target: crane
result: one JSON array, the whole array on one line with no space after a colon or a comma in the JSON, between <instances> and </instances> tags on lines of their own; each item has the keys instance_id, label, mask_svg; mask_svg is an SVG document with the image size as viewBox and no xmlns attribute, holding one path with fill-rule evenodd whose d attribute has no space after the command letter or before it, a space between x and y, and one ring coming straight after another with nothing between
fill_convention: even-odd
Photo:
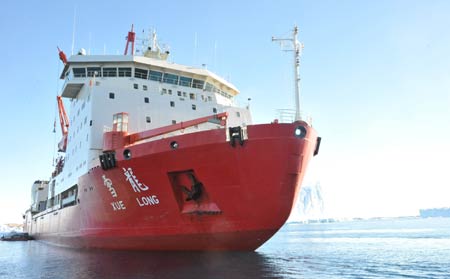
<instances>
[{"instance_id":1,"label":"crane","mask_svg":"<svg viewBox=\"0 0 450 279\"><path fill-rule=\"evenodd\" d=\"M131 43L131 55L134 55L134 50L135 36L135 32L133 30L134 25L132 23L131 29L132 30L128 32L128 36L126 37L127 41L124 53L124 55L127 55L128 49L129 44Z\"/></svg>"},{"instance_id":2,"label":"crane","mask_svg":"<svg viewBox=\"0 0 450 279\"><path fill-rule=\"evenodd\" d=\"M67 147L68 130L69 126L69 120L64 107L63 101L61 96L57 96L57 101L59 114L59 118L61 127L62 134L62 138L58 145L58 152L65 152Z\"/></svg>"}]
</instances>

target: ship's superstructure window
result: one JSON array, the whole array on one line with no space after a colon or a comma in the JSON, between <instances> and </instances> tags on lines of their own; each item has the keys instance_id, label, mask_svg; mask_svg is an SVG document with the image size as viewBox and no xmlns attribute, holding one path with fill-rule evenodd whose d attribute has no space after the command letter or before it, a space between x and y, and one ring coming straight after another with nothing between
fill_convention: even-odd
<instances>
[{"instance_id":1,"label":"ship's superstructure window","mask_svg":"<svg viewBox=\"0 0 450 279\"><path fill-rule=\"evenodd\" d=\"M149 123L151 123L151 117L147 116L146 118L146 122Z\"/></svg>"},{"instance_id":2,"label":"ship's superstructure window","mask_svg":"<svg viewBox=\"0 0 450 279\"><path fill-rule=\"evenodd\" d=\"M163 74L162 72L154 71L150 70L149 73L149 79L155 81L160 81L161 83Z\"/></svg>"},{"instance_id":3,"label":"ship's superstructure window","mask_svg":"<svg viewBox=\"0 0 450 279\"><path fill-rule=\"evenodd\" d=\"M182 95L181 91L177 91L177 95L179 96L183 96Z\"/></svg>"},{"instance_id":4,"label":"ship's superstructure window","mask_svg":"<svg viewBox=\"0 0 450 279\"><path fill-rule=\"evenodd\" d=\"M73 68L73 71L74 77L78 78L81 77L86 77L86 69L84 68Z\"/></svg>"},{"instance_id":5,"label":"ship's superstructure window","mask_svg":"<svg viewBox=\"0 0 450 279\"><path fill-rule=\"evenodd\" d=\"M230 99L233 98L231 97L233 96L226 92L221 90L212 84L208 83L206 83L205 87L205 91L211 92L218 93L223 96ZM211 97L208 96L208 100L211 100Z\"/></svg>"},{"instance_id":6,"label":"ship's superstructure window","mask_svg":"<svg viewBox=\"0 0 450 279\"><path fill-rule=\"evenodd\" d=\"M124 68L118 68L119 77L131 77L131 68L127 67L122 67Z\"/></svg>"},{"instance_id":7,"label":"ship's superstructure window","mask_svg":"<svg viewBox=\"0 0 450 279\"><path fill-rule=\"evenodd\" d=\"M196 105L194 103L192 106L192 110L196 110Z\"/></svg>"},{"instance_id":8,"label":"ship's superstructure window","mask_svg":"<svg viewBox=\"0 0 450 279\"><path fill-rule=\"evenodd\" d=\"M134 77L136 78L147 79L148 71L148 70L137 68L135 68L135 72Z\"/></svg>"},{"instance_id":9,"label":"ship's superstructure window","mask_svg":"<svg viewBox=\"0 0 450 279\"><path fill-rule=\"evenodd\" d=\"M213 113L217 113L217 108L213 108Z\"/></svg>"},{"instance_id":10,"label":"ship's superstructure window","mask_svg":"<svg viewBox=\"0 0 450 279\"><path fill-rule=\"evenodd\" d=\"M147 97L145 97L144 100L145 103L149 103L149 98Z\"/></svg>"},{"instance_id":11,"label":"ship's superstructure window","mask_svg":"<svg viewBox=\"0 0 450 279\"><path fill-rule=\"evenodd\" d=\"M117 75L117 68L103 68L103 77L116 77Z\"/></svg>"},{"instance_id":12,"label":"ship's superstructure window","mask_svg":"<svg viewBox=\"0 0 450 279\"><path fill-rule=\"evenodd\" d=\"M191 100L195 100L196 98L195 94L194 93L190 93L189 96Z\"/></svg>"},{"instance_id":13,"label":"ship's superstructure window","mask_svg":"<svg viewBox=\"0 0 450 279\"><path fill-rule=\"evenodd\" d=\"M161 92L162 96L163 94L167 94L167 89L163 88L162 88Z\"/></svg>"},{"instance_id":14,"label":"ship's superstructure window","mask_svg":"<svg viewBox=\"0 0 450 279\"><path fill-rule=\"evenodd\" d=\"M115 97L115 95L112 91L111 93L110 91L109 96L110 99L114 99Z\"/></svg>"},{"instance_id":15,"label":"ship's superstructure window","mask_svg":"<svg viewBox=\"0 0 450 279\"><path fill-rule=\"evenodd\" d=\"M203 89L204 83L204 81L202 80L193 79L193 82L192 87L194 88Z\"/></svg>"},{"instance_id":16,"label":"ship's superstructure window","mask_svg":"<svg viewBox=\"0 0 450 279\"><path fill-rule=\"evenodd\" d=\"M138 89L138 84L134 83L133 86L134 89Z\"/></svg>"},{"instance_id":17,"label":"ship's superstructure window","mask_svg":"<svg viewBox=\"0 0 450 279\"><path fill-rule=\"evenodd\" d=\"M184 86L191 87L192 82L192 78L181 76L180 77L179 85Z\"/></svg>"},{"instance_id":18,"label":"ship's superstructure window","mask_svg":"<svg viewBox=\"0 0 450 279\"><path fill-rule=\"evenodd\" d=\"M148 89L147 85L143 85L143 90L145 91L149 90Z\"/></svg>"},{"instance_id":19,"label":"ship's superstructure window","mask_svg":"<svg viewBox=\"0 0 450 279\"><path fill-rule=\"evenodd\" d=\"M207 82L205 86L205 90L209 92L212 92L213 91L213 87L214 87L212 84Z\"/></svg>"},{"instance_id":20,"label":"ship's superstructure window","mask_svg":"<svg viewBox=\"0 0 450 279\"><path fill-rule=\"evenodd\" d=\"M172 124L176 124L176 120L172 120Z\"/></svg>"},{"instance_id":21,"label":"ship's superstructure window","mask_svg":"<svg viewBox=\"0 0 450 279\"><path fill-rule=\"evenodd\" d=\"M175 102L174 101L170 101L170 105L171 107L175 107Z\"/></svg>"},{"instance_id":22,"label":"ship's superstructure window","mask_svg":"<svg viewBox=\"0 0 450 279\"><path fill-rule=\"evenodd\" d=\"M171 95L172 95L172 90L170 89L168 89L168 94Z\"/></svg>"},{"instance_id":23,"label":"ship's superstructure window","mask_svg":"<svg viewBox=\"0 0 450 279\"><path fill-rule=\"evenodd\" d=\"M178 84L178 76L173 74L165 73L163 77L163 81L164 83L175 84L175 85Z\"/></svg>"},{"instance_id":24,"label":"ship's superstructure window","mask_svg":"<svg viewBox=\"0 0 450 279\"><path fill-rule=\"evenodd\" d=\"M87 70L87 75L88 77L92 77L96 76L97 77L101 77L101 68L99 67L88 67Z\"/></svg>"}]
</instances>

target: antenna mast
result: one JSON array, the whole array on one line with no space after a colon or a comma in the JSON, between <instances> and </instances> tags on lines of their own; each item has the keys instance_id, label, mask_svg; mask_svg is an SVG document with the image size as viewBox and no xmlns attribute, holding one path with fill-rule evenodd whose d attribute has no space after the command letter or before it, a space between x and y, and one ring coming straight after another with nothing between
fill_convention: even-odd
<instances>
[{"instance_id":1,"label":"antenna mast","mask_svg":"<svg viewBox=\"0 0 450 279\"><path fill-rule=\"evenodd\" d=\"M278 38L272 37L272 41L279 41L283 51L292 51L294 54L294 74L295 94L296 110L295 117L295 121L301 120L300 105L300 91L299 84L300 80L299 71L301 51L303 50L303 44L297 40L298 28L299 27L295 26L292 34L292 38ZM284 42L289 42L293 45L283 50Z\"/></svg>"},{"instance_id":2,"label":"antenna mast","mask_svg":"<svg viewBox=\"0 0 450 279\"><path fill-rule=\"evenodd\" d=\"M73 27L72 38L71 55L75 54L74 53L74 50L75 36L76 18L76 7L75 5L74 10Z\"/></svg>"}]
</instances>

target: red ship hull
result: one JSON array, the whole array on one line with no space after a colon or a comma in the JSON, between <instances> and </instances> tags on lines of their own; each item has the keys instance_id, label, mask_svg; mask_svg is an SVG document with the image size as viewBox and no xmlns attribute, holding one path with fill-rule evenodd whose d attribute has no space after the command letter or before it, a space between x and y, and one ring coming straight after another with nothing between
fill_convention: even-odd
<instances>
[{"instance_id":1,"label":"red ship hull","mask_svg":"<svg viewBox=\"0 0 450 279\"><path fill-rule=\"evenodd\" d=\"M233 148L226 139L226 129L210 130L142 143L115 150L116 161L115 167L107 170L97 166L79 179L77 204L33 217L30 234L35 238L70 247L142 250L255 250L275 234L288 218L294 203L309 161L318 147L316 131L303 122L288 124L275 124L253 125L247 127L248 137L241 146L238 141ZM200 198L188 200L194 184L201 184ZM299 126L305 127L306 137L296 135L295 131ZM124 151L132 157L126 160Z\"/></svg>"}]
</instances>

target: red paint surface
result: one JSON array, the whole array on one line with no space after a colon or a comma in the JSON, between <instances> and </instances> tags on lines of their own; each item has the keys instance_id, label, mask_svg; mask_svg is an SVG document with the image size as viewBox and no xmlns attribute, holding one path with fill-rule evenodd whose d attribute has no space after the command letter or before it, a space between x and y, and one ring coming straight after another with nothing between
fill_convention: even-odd
<instances>
[{"instance_id":1,"label":"red paint surface","mask_svg":"<svg viewBox=\"0 0 450 279\"><path fill-rule=\"evenodd\" d=\"M90 247L115 249L160 250L254 250L270 238L287 220L297 195L307 166L316 145L316 132L303 122L290 124L268 124L247 126L248 137L243 146L232 147L226 140L226 129L211 130L127 146L133 155L129 161L123 158L123 149L115 150L118 167L108 170L97 167L79 179L79 204L39 217L33 223L33 237L62 245L74 247ZM193 173L203 185L203 194L198 201L186 201L186 196L180 185L190 188L187 172ZM147 191L135 192L123 172L131 168L142 188L148 187ZM307 136L303 139L296 137L293 132L300 125L307 127ZM104 181L103 176L111 181L118 197L113 197ZM141 206L145 197L152 197L157 204ZM179 147L173 151L169 144L176 140ZM125 209L115 210L111 203L117 207L120 200Z\"/></svg>"}]
</instances>

